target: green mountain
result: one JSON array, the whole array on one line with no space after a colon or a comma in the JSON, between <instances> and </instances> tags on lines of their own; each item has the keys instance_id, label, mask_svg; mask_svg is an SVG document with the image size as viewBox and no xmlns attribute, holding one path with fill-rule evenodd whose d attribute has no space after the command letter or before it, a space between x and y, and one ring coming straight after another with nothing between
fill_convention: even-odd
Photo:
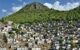
<instances>
[{"instance_id":1,"label":"green mountain","mask_svg":"<svg viewBox=\"0 0 80 50\"><path fill-rule=\"evenodd\" d=\"M53 9L49 9L49 8L40 3L37 3L35 2L27 5L17 12L13 14L6 17L2 18L2 21L5 21L3 22L8 21L12 21L16 23L22 23L29 22L27 23L39 22L43 22L55 20L60 21L61 20L70 21L71 20L76 21L80 20L80 7L78 7L72 10L68 11L58 11Z\"/></svg>"}]
</instances>

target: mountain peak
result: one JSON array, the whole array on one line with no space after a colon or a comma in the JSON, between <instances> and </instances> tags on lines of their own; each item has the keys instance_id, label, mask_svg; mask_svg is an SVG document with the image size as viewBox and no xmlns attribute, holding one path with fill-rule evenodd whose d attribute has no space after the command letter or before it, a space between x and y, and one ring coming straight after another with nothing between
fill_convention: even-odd
<instances>
[{"instance_id":1,"label":"mountain peak","mask_svg":"<svg viewBox=\"0 0 80 50\"><path fill-rule=\"evenodd\" d=\"M42 7L43 5L42 4L37 2L33 2L31 5L34 9L38 9Z\"/></svg>"},{"instance_id":2,"label":"mountain peak","mask_svg":"<svg viewBox=\"0 0 80 50\"><path fill-rule=\"evenodd\" d=\"M37 4L35 5L40 4L42 4L38 2L34 2L30 4Z\"/></svg>"},{"instance_id":3,"label":"mountain peak","mask_svg":"<svg viewBox=\"0 0 80 50\"><path fill-rule=\"evenodd\" d=\"M30 9L43 9L48 7L44 6L42 3L37 2L33 2L33 3L26 5L25 8L27 7ZM30 7L28 7L28 6L29 6Z\"/></svg>"}]
</instances>

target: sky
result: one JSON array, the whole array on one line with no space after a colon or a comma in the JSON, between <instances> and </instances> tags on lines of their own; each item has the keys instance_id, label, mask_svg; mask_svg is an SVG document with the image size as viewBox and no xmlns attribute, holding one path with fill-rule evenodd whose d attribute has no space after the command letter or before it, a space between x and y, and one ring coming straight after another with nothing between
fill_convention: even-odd
<instances>
[{"instance_id":1,"label":"sky","mask_svg":"<svg viewBox=\"0 0 80 50\"><path fill-rule=\"evenodd\" d=\"M80 4L80 0L0 0L0 18L4 17L5 16L9 15L18 11L27 4L34 2L39 2L48 7L49 8L50 8L61 11L67 11L75 8L79 6Z\"/></svg>"}]
</instances>

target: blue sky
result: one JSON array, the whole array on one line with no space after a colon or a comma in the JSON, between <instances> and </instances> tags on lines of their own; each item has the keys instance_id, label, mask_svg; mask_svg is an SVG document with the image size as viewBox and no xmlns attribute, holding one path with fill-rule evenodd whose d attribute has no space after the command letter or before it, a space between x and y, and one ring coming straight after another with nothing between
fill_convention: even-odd
<instances>
[{"instance_id":1,"label":"blue sky","mask_svg":"<svg viewBox=\"0 0 80 50\"><path fill-rule=\"evenodd\" d=\"M21 9L23 6L25 6L25 5L33 2L40 2L43 3L46 6L50 8L52 8L58 10L58 8L61 8L61 9L59 9L59 10L67 10L70 9L70 7L72 6L72 8L74 8L77 7L78 3L80 4L80 0L0 0L0 19L2 17L11 14L19 10L19 9ZM70 7L68 5L72 5ZM67 6L68 8L65 8ZM56 5L56 6L53 5ZM75 4L77 4L75 5ZM58 6L56 7L56 6ZM73 7L73 6L75 6ZM57 3L57 4L56 4ZM67 3L68 3L68 4ZM67 4L67 5L66 4Z\"/></svg>"}]
</instances>

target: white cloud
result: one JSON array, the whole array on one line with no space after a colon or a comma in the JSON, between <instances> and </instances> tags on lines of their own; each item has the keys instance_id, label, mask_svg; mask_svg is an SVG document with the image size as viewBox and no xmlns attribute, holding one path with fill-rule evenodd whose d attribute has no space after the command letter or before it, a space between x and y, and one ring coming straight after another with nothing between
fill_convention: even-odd
<instances>
[{"instance_id":1,"label":"white cloud","mask_svg":"<svg viewBox=\"0 0 80 50\"><path fill-rule=\"evenodd\" d=\"M7 15L10 15L18 11L23 7L21 6L13 6L11 9L11 11L9 11L8 10Z\"/></svg>"},{"instance_id":2,"label":"white cloud","mask_svg":"<svg viewBox=\"0 0 80 50\"><path fill-rule=\"evenodd\" d=\"M26 5L26 2L23 2L23 6Z\"/></svg>"},{"instance_id":3,"label":"white cloud","mask_svg":"<svg viewBox=\"0 0 80 50\"><path fill-rule=\"evenodd\" d=\"M44 5L49 7L47 8L52 8L52 4L46 3Z\"/></svg>"},{"instance_id":4,"label":"white cloud","mask_svg":"<svg viewBox=\"0 0 80 50\"><path fill-rule=\"evenodd\" d=\"M8 11L6 9L2 9L2 12L5 13Z\"/></svg>"},{"instance_id":5,"label":"white cloud","mask_svg":"<svg viewBox=\"0 0 80 50\"><path fill-rule=\"evenodd\" d=\"M19 11L22 7L23 6L13 6L12 9L13 12Z\"/></svg>"},{"instance_id":6,"label":"white cloud","mask_svg":"<svg viewBox=\"0 0 80 50\"><path fill-rule=\"evenodd\" d=\"M24 7L27 3L25 2L23 2L23 4L19 6L15 6L17 5L15 3L11 4L14 6L11 7L11 11L8 11L5 9L0 10L5 13L7 12L7 15L10 15L18 11Z\"/></svg>"},{"instance_id":7,"label":"white cloud","mask_svg":"<svg viewBox=\"0 0 80 50\"><path fill-rule=\"evenodd\" d=\"M67 4L63 5L61 5L59 1L56 1L54 4L46 3L43 4L48 7L49 8L50 8L61 11L67 11L75 8L79 6L80 5L79 2L71 3L68 2Z\"/></svg>"},{"instance_id":8,"label":"white cloud","mask_svg":"<svg viewBox=\"0 0 80 50\"><path fill-rule=\"evenodd\" d=\"M26 2L23 2L23 4L19 6L13 6L12 8L12 12L16 12L19 11L22 7L26 5Z\"/></svg>"}]
</instances>

